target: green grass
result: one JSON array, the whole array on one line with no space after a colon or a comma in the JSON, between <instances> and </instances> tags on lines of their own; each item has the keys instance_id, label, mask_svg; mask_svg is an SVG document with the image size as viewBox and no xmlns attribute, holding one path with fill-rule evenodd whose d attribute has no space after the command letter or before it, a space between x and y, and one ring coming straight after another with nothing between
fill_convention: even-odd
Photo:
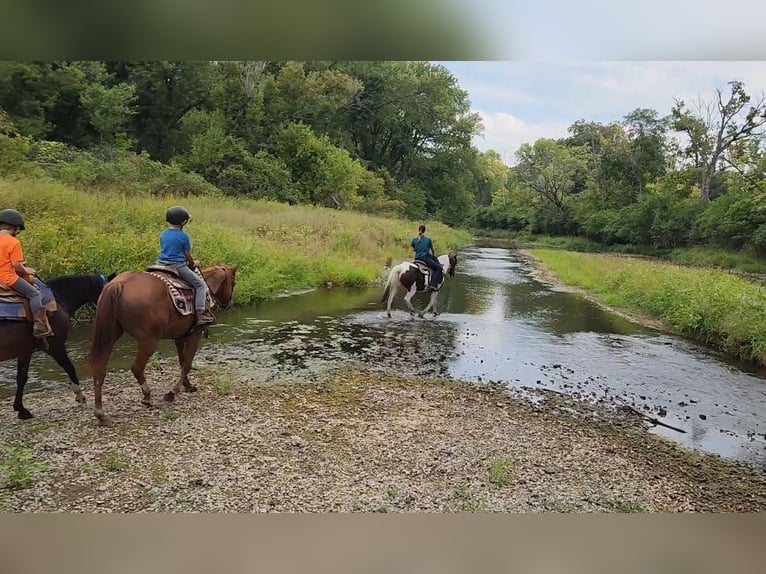
<instances>
[{"instance_id":1,"label":"green grass","mask_svg":"<svg viewBox=\"0 0 766 574\"><path fill-rule=\"evenodd\" d=\"M511 480L509 468L513 462L507 458L493 458L488 465L488 479L491 484L500 487L508 485Z\"/></svg>"},{"instance_id":2,"label":"green grass","mask_svg":"<svg viewBox=\"0 0 766 574\"><path fill-rule=\"evenodd\" d=\"M693 247L695 248L678 249L671 251L667 257L672 261L695 266L712 267L741 271L747 273L766 274L766 261L741 252L737 252L713 247Z\"/></svg>"},{"instance_id":3,"label":"green grass","mask_svg":"<svg viewBox=\"0 0 766 574\"><path fill-rule=\"evenodd\" d=\"M766 364L766 288L720 270L685 267L660 262L554 250L534 249L530 251L563 282L583 288L600 296L607 304L648 314L663 320L680 333L695 339L716 344L725 350L741 358Z\"/></svg>"},{"instance_id":4,"label":"green grass","mask_svg":"<svg viewBox=\"0 0 766 574\"><path fill-rule=\"evenodd\" d=\"M587 253L609 253L652 257L690 266L717 268L757 274L766 274L766 261L747 253L708 246L702 246L672 249L662 249L645 245L631 245L623 244L605 245L580 237L533 235L522 233L501 232L491 233L476 232L479 235L506 239L519 248L552 248Z\"/></svg>"},{"instance_id":5,"label":"green grass","mask_svg":"<svg viewBox=\"0 0 766 574\"><path fill-rule=\"evenodd\" d=\"M2 486L10 490L19 490L28 488L33 485L39 473L46 469L46 464L34 460L32 450L24 447L9 445L5 445L0 452L0 475Z\"/></svg>"},{"instance_id":6,"label":"green grass","mask_svg":"<svg viewBox=\"0 0 766 574\"><path fill-rule=\"evenodd\" d=\"M94 268L104 273L143 269L155 261L158 251L158 235L165 228L164 215L167 207L180 202L187 207L194 218L186 228L191 237L194 256L205 266L217 263L240 264L234 303L245 303L283 291L321 286L329 281L338 286L362 286L376 280L387 260L410 258L409 240L417 233L417 222L387 219L353 212L259 201L203 196L178 198L170 196L162 198L121 194L118 190L82 191L52 181L0 179L0 206L18 208L27 218L27 231L20 236L27 262L44 277L62 274L92 272ZM470 243L470 234L435 222L427 223L428 231L441 253Z\"/></svg>"}]
</instances>

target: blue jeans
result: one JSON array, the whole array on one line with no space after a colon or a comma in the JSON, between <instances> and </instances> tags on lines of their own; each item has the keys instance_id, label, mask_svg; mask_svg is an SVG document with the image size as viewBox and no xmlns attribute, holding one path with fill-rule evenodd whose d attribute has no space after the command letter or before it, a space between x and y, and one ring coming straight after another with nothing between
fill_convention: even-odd
<instances>
[{"instance_id":1,"label":"blue jeans","mask_svg":"<svg viewBox=\"0 0 766 574\"><path fill-rule=\"evenodd\" d=\"M191 284L195 291L195 311L199 313L205 312L208 293L208 288L206 283L202 277L196 273L185 263L168 262L159 260L157 264L173 267L178 273L181 278Z\"/></svg>"},{"instance_id":2,"label":"blue jeans","mask_svg":"<svg viewBox=\"0 0 766 574\"><path fill-rule=\"evenodd\" d=\"M28 298L30 302L30 309L33 314L42 307L41 294L37 289L22 278L19 278L11 287L12 290Z\"/></svg>"},{"instance_id":3,"label":"blue jeans","mask_svg":"<svg viewBox=\"0 0 766 574\"><path fill-rule=\"evenodd\" d=\"M441 282L443 275L443 268L437 257L429 253L426 256L416 259L423 262L433 271L431 279L431 285L436 286Z\"/></svg>"}]
</instances>

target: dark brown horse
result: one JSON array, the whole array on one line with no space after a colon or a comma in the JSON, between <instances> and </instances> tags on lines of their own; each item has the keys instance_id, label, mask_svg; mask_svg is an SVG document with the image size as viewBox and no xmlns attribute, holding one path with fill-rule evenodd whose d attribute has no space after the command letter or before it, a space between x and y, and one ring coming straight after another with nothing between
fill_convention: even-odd
<instances>
[{"instance_id":1,"label":"dark brown horse","mask_svg":"<svg viewBox=\"0 0 766 574\"><path fill-rule=\"evenodd\" d=\"M44 282L52 291L58 308L49 319L54 335L45 339L48 348L43 348L68 375L71 382L70 386L78 403L84 403L85 399L81 391L76 372L67 352L66 343L70 328L70 319L78 309L88 303L96 303L106 282L114 278L114 274L107 277L97 273L89 275L80 275L64 276L50 279ZM0 362L17 358L16 393L13 408L19 419L28 419L33 417L32 413L23 406L24 389L28 379L28 371L33 354L39 347L33 335L32 322L19 320L0 320Z\"/></svg>"},{"instance_id":2,"label":"dark brown horse","mask_svg":"<svg viewBox=\"0 0 766 574\"><path fill-rule=\"evenodd\" d=\"M144 374L145 366L162 339L174 339L177 350L181 372L179 380L164 397L165 401L172 403L182 384L186 391L193 392L196 388L189 380L188 375L205 326L197 326L193 315L182 315L175 307L168 293L168 288L162 280L150 273L129 271L119 275L106 286L97 305L93 337L86 363L92 373L94 385L94 401L95 415L101 424L110 424L102 406L102 388L110 355L117 340L126 332L139 344L131 370L141 388L143 395L142 404L151 407L151 393ZM224 308L230 304L234 290L237 265L227 267L218 265L202 270L212 297Z\"/></svg>"}]
</instances>

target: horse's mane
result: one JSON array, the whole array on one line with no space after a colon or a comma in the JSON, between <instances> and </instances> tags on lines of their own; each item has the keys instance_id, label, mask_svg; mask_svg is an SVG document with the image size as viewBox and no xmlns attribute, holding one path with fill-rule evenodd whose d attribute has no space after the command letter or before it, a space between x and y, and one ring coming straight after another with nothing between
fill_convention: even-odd
<instances>
[{"instance_id":1,"label":"horse's mane","mask_svg":"<svg viewBox=\"0 0 766 574\"><path fill-rule=\"evenodd\" d=\"M76 275L69 275L57 276L43 281L52 291L57 301L65 307L69 312L73 312L78 307L96 296L102 286L102 281L101 276L94 274L80 274Z\"/></svg>"},{"instance_id":2,"label":"horse's mane","mask_svg":"<svg viewBox=\"0 0 766 574\"><path fill-rule=\"evenodd\" d=\"M45 284L53 290L69 291L69 289L82 288L83 284L84 283L93 285L102 280L97 274L79 274L77 275L63 275L43 280Z\"/></svg>"}]
</instances>

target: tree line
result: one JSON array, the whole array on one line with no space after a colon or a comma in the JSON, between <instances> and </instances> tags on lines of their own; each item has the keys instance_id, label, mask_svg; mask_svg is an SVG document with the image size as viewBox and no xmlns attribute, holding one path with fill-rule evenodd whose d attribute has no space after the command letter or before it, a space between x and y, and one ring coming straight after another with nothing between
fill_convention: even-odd
<instances>
[{"instance_id":1,"label":"tree line","mask_svg":"<svg viewBox=\"0 0 766 574\"><path fill-rule=\"evenodd\" d=\"M522 144L510 168L495 151L479 152L471 140L483 130L479 116L471 111L469 95L445 67L425 62L107 61L0 62L0 175L12 172L20 161L31 158L45 166L69 162L66 174L78 181L96 177L88 172L111 170L125 180L135 164L117 169L121 157L148 158L139 168L144 174L163 166L164 185L194 186L197 177L200 191L211 185L232 196L359 210L413 219L434 218L451 225L586 237L606 244L623 243L669 248L708 243L766 254L766 154L763 143L766 108L764 97L753 99L738 80L693 103L676 100L667 118L652 109L638 108L617 121L601 123L581 119L570 126L566 137ZM73 149L98 159L78 165Z\"/></svg>"},{"instance_id":2,"label":"tree line","mask_svg":"<svg viewBox=\"0 0 766 574\"><path fill-rule=\"evenodd\" d=\"M54 141L107 158L123 152L141 153L156 161L198 174L229 195L344 208L419 218L432 217L454 225L463 223L477 202L486 206L492 201L485 184L483 155L470 142L481 129L479 116L471 111L467 93L445 67L424 62L232 62L164 61L160 62L70 61L64 62L0 62L0 107L5 113L6 132L39 141Z\"/></svg>"},{"instance_id":3,"label":"tree line","mask_svg":"<svg viewBox=\"0 0 766 574\"><path fill-rule=\"evenodd\" d=\"M569 127L567 138L538 140L521 146L516 153L516 163L511 169L499 170L491 205L479 208L473 218L479 227L527 231L538 234L582 236L606 244L634 244L668 249L706 243L766 255L766 153L763 128L766 123L766 98L751 99L741 81L730 81L726 90L717 88L712 96L689 103L676 99L669 115L662 118L655 109L636 109L618 121L605 124L580 119Z\"/></svg>"}]
</instances>

